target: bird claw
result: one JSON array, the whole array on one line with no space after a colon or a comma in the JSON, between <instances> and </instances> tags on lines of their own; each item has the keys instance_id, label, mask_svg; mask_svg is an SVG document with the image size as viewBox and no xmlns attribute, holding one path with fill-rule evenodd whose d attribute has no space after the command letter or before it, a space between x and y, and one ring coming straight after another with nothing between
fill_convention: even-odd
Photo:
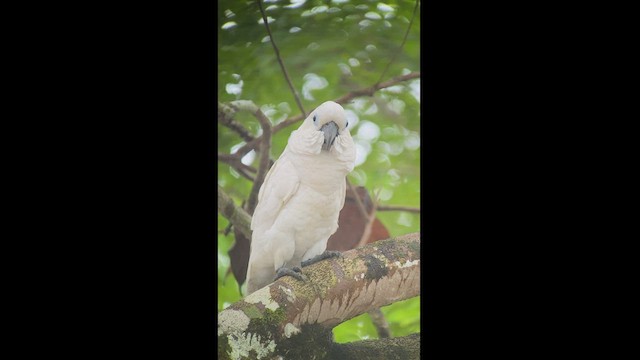
<instances>
[{"instance_id":1,"label":"bird claw","mask_svg":"<svg viewBox=\"0 0 640 360\"><path fill-rule=\"evenodd\" d=\"M325 251L325 252L314 257L310 259L303 261L301 264L302 267L305 267L325 259L337 257L342 258L343 254L339 251Z\"/></svg>"},{"instance_id":2,"label":"bird claw","mask_svg":"<svg viewBox=\"0 0 640 360\"><path fill-rule=\"evenodd\" d=\"M306 281L306 277L302 273L302 271L300 267L295 266L291 268L282 267L280 268L276 271L276 276L274 279L274 281L284 276L291 276L295 278L300 281Z\"/></svg>"}]
</instances>

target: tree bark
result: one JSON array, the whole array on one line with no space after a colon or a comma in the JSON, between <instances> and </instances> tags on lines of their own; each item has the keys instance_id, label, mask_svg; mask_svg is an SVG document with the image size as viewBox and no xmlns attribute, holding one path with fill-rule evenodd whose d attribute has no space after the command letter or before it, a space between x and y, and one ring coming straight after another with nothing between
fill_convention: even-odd
<instances>
[{"instance_id":1,"label":"tree bark","mask_svg":"<svg viewBox=\"0 0 640 360\"><path fill-rule=\"evenodd\" d=\"M222 359L330 359L341 352L345 354L374 345L361 342L352 343L350 348L340 344L334 344L332 338L332 328L343 322L361 314L386 305L420 295L420 233L414 233L391 239L378 241L343 253L343 257L324 260L302 269L307 279L305 282L286 276L238 301L218 314L218 357ZM397 349L413 353L402 345L394 346L388 345L387 350ZM375 341L395 341L400 345L399 339L384 339Z\"/></svg>"},{"instance_id":2,"label":"tree bark","mask_svg":"<svg viewBox=\"0 0 640 360\"><path fill-rule=\"evenodd\" d=\"M418 333L402 337L394 338L388 338L376 340L366 340L342 344L333 344L329 354L329 359L383 360L396 359L401 360L420 359L420 334Z\"/></svg>"},{"instance_id":3,"label":"tree bark","mask_svg":"<svg viewBox=\"0 0 640 360\"><path fill-rule=\"evenodd\" d=\"M230 196L226 194L222 188L218 184L218 210L222 215L228 219L231 224L245 236L251 239L252 232L250 228L251 224L251 216L245 211L234 203Z\"/></svg>"}]
</instances>

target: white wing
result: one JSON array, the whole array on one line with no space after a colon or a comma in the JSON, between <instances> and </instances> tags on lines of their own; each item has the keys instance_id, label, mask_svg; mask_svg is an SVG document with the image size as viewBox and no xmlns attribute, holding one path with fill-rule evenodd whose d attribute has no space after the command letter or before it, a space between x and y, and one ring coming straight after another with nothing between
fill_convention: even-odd
<instances>
[{"instance_id":1,"label":"white wing","mask_svg":"<svg viewBox=\"0 0 640 360\"><path fill-rule=\"evenodd\" d=\"M346 189L347 191L346 178L345 181L340 187L339 186L338 193L341 198L341 201L337 210L338 212L341 211L344 206L345 201L346 197Z\"/></svg>"},{"instance_id":2,"label":"white wing","mask_svg":"<svg viewBox=\"0 0 640 360\"><path fill-rule=\"evenodd\" d=\"M252 218L251 227L253 231L250 254L247 272L247 294L251 293L273 281L274 254L270 250L271 246L269 238L264 235L274 224L286 204L297 192L301 182L293 165L287 156L287 148L284 153L274 164L267 174L259 192L257 205Z\"/></svg>"},{"instance_id":3,"label":"white wing","mask_svg":"<svg viewBox=\"0 0 640 360\"><path fill-rule=\"evenodd\" d=\"M267 174L259 192L257 205L252 218L251 229L259 235L272 227L282 209L291 198L297 191L300 184L300 180L294 166L288 158L286 148L284 154L277 160Z\"/></svg>"}]
</instances>

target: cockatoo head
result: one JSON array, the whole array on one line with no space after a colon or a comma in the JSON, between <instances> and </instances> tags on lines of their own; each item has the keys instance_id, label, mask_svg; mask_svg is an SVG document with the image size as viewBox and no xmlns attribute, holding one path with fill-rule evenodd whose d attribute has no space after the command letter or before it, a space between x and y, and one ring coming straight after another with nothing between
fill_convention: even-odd
<instances>
[{"instance_id":1,"label":"cockatoo head","mask_svg":"<svg viewBox=\"0 0 640 360\"><path fill-rule=\"evenodd\" d=\"M355 160L355 147L348 128L348 123L344 110L342 106L332 101L327 101L320 105L310 113L297 130L293 131L289 139L288 148L292 152L300 154L324 154L333 156L342 163L347 164L348 171L352 171Z\"/></svg>"},{"instance_id":2,"label":"cockatoo head","mask_svg":"<svg viewBox=\"0 0 640 360\"><path fill-rule=\"evenodd\" d=\"M323 137L322 150L330 151L333 144L337 137L343 134L348 135L348 129L347 131L348 122L343 107L338 103L331 101L327 101L316 108L307 118L302 126L308 126L312 125L316 131L322 132Z\"/></svg>"}]
</instances>

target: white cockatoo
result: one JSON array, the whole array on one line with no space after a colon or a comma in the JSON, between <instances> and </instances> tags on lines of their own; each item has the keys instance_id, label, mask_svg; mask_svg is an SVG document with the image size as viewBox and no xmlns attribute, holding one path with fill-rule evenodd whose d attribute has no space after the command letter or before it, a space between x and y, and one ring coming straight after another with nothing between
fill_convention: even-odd
<instances>
[{"instance_id":1,"label":"white cockatoo","mask_svg":"<svg viewBox=\"0 0 640 360\"><path fill-rule=\"evenodd\" d=\"M332 101L327 101L315 109L291 135L285 150L269 171L259 191L258 202L253 215L251 226L253 230L247 276L247 295L267 285L283 275L290 275L302 280L300 267L330 256L340 255L333 252L325 252L329 237L337 230L339 213L345 203L346 175L353 170L355 163L355 148L343 107Z\"/></svg>"}]
</instances>

